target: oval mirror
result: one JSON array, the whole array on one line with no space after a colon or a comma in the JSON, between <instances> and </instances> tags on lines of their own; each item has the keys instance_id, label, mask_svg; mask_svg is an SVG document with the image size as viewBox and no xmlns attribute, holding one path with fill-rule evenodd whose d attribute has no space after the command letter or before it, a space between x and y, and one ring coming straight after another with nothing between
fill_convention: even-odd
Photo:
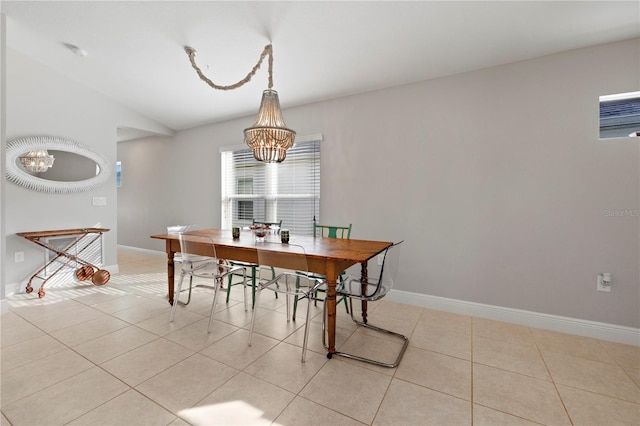
<instances>
[{"instance_id":1,"label":"oval mirror","mask_svg":"<svg viewBox=\"0 0 640 426\"><path fill-rule=\"evenodd\" d=\"M103 156L89 148L77 142L56 137L42 136L19 138L7 143L6 155L7 179L11 182L32 190L51 193L69 193L89 191L103 184L110 178L109 163Z\"/></svg>"}]
</instances>

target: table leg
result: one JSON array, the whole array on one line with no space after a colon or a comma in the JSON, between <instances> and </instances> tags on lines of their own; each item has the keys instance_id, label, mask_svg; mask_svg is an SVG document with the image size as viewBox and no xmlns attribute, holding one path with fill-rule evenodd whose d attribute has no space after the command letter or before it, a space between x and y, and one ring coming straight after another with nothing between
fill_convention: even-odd
<instances>
[{"instance_id":1,"label":"table leg","mask_svg":"<svg viewBox=\"0 0 640 426\"><path fill-rule=\"evenodd\" d=\"M327 269L326 279L327 277L327 292L326 296L327 312L327 323L328 345L328 352L327 357L332 359L332 355L336 352L335 347L336 319L336 290L337 274L333 267L330 265Z\"/></svg>"},{"instance_id":2,"label":"table leg","mask_svg":"<svg viewBox=\"0 0 640 426\"><path fill-rule=\"evenodd\" d=\"M365 284L368 280L368 273L367 262L361 262L361 284L362 282L361 291L361 295L366 295L368 288L369 287ZM367 315L368 303L366 300L362 300L361 303L362 317L363 323L367 324Z\"/></svg>"},{"instance_id":3,"label":"table leg","mask_svg":"<svg viewBox=\"0 0 640 426\"><path fill-rule=\"evenodd\" d=\"M170 246L171 244L170 240L166 240L166 249L168 260L167 259L168 289L168 295L169 303L173 306L174 298L174 277L175 273L174 266L174 252L172 251Z\"/></svg>"}]
</instances>

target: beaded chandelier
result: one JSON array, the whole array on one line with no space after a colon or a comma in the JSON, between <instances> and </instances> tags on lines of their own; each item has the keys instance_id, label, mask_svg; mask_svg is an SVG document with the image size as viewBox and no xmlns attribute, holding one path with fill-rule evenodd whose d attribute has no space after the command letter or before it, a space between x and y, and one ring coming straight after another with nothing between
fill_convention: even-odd
<instances>
[{"instance_id":1,"label":"beaded chandelier","mask_svg":"<svg viewBox=\"0 0 640 426\"><path fill-rule=\"evenodd\" d=\"M195 62L196 52L194 48L185 45L185 50L189 57L192 66L196 71L199 77L211 87L218 90L231 90L239 87L248 82L258 69L266 56L268 56L268 89L264 90L258 115L253 126L244 130L244 141L253 151L254 157L259 161L267 163L280 163L286 158L286 151L293 146L296 132L286 127L281 113L278 95L276 91L272 89L273 83L272 77L273 59L272 45L268 44L264 49L257 63L245 78L237 83L227 86L218 85L205 76Z\"/></svg>"}]
</instances>

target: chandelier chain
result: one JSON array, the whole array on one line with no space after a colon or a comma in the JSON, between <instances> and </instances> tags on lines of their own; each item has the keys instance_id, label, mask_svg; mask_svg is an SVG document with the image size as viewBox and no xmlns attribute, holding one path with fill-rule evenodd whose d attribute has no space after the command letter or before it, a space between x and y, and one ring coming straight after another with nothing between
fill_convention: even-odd
<instances>
[{"instance_id":1,"label":"chandelier chain","mask_svg":"<svg viewBox=\"0 0 640 426\"><path fill-rule=\"evenodd\" d=\"M197 54L195 49L185 45L185 50L189 57L192 66L196 71L199 77L211 87L218 90L232 90L240 87L250 81L260 67L267 54L269 56L268 61L268 86L270 90L273 85L272 73L273 61L273 56L272 45L268 43L263 50L257 63L247 75L245 78L234 84L230 85L218 85L205 76L201 69L196 65L195 58Z\"/></svg>"}]
</instances>

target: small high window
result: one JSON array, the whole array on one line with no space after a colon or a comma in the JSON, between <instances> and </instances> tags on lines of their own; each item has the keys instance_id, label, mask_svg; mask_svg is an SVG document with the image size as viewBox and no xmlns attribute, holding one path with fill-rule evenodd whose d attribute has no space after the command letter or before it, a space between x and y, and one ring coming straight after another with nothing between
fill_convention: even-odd
<instances>
[{"instance_id":1,"label":"small high window","mask_svg":"<svg viewBox=\"0 0 640 426\"><path fill-rule=\"evenodd\" d=\"M640 92L630 92L612 95L600 96L600 139L631 137L640 137Z\"/></svg>"}]
</instances>

